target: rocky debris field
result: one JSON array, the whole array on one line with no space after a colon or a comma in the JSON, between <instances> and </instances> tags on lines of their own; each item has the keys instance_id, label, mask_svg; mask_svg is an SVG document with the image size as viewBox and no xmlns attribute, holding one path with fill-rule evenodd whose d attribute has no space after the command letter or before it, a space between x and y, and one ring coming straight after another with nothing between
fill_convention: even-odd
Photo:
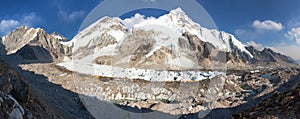
<instances>
[{"instance_id":1,"label":"rocky debris field","mask_svg":"<svg viewBox=\"0 0 300 119\"><path fill-rule=\"evenodd\" d=\"M236 114L237 117L252 118L300 118L300 85L298 81L294 86L290 87L288 90L280 92L281 91L275 91L271 96L266 99L265 99L257 105L251 108L241 112L237 115Z\"/></svg>"},{"instance_id":2,"label":"rocky debris field","mask_svg":"<svg viewBox=\"0 0 300 119\"><path fill-rule=\"evenodd\" d=\"M239 105L250 104L254 105L246 107L245 109L253 107L256 103L252 101L257 99L259 103L262 99L268 99L269 96L283 85L291 80L293 76L298 75L299 71L295 69L289 68L283 69L279 68L259 70L227 71L227 76L213 79L194 82L151 82L137 79L133 80L107 78L105 77L84 75L75 73L50 63L51 64L32 64L20 65L21 69L32 71L37 74L41 74L48 77L48 81L61 86L66 89L83 95L95 97L101 101L110 102L121 105L138 109L148 109L155 110L160 112L169 113L174 115L179 114L187 114L196 113L202 110L212 110L219 108L240 108ZM210 108L207 108L209 104Z\"/></svg>"}]
</instances>

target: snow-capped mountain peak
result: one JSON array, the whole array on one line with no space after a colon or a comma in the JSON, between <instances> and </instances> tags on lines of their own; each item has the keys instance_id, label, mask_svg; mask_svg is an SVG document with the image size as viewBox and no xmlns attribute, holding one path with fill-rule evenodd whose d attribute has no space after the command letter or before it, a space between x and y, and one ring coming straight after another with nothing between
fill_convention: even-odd
<instances>
[{"instance_id":1,"label":"snow-capped mountain peak","mask_svg":"<svg viewBox=\"0 0 300 119\"><path fill-rule=\"evenodd\" d=\"M181 15L185 15L185 12L179 7L175 9L170 11L171 14Z\"/></svg>"},{"instance_id":2,"label":"snow-capped mountain peak","mask_svg":"<svg viewBox=\"0 0 300 119\"><path fill-rule=\"evenodd\" d=\"M156 19L157 18L147 18L143 20L139 23L133 25L133 28L140 28L144 26L154 25L158 25L163 26L176 31L181 34L183 34L186 32L188 32L192 34L197 36L200 39L205 42L208 42L212 44L221 51L227 52L231 52L232 46L232 44L242 51L243 52L245 52L248 56L252 58L252 54L245 49L245 45L244 45L239 41L231 34L216 30L217 29L212 29L212 30L202 27L197 23L190 19L181 8L178 8L174 10L171 10L169 14L164 15Z\"/></svg>"},{"instance_id":3,"label":"snow-capped mountain peak","mask_svg":"<svg viewBox=\"0 0 300 119\"><path fill-rule=\"evenodd\" d=\"M138 14L132 17L123 20L116 17L104 17L89 26L78 34L69 42L65 42L62 44L73 47L73 59L81 60L88 63L112 64L112 59L118 59L113 64L117 66L124 66L124 63L130 63L129 67L134 65L141 68L145 68L156 67L156 69L162 69L162 67L169 69L175 68L182 69L197 69L204 58L210 60L213 59L220 59L215 57L223 56L222 53L231 53L233 58L240 58L237 60L232 59L232 62L241 62L241 60L246 61L253 57L249 51L245 49L245 46L232 35L228 33L214 29L209 29L202 27L187 16L187 14L180 8L176 8L178 9L172 10L168 13L157 18L151 17L146 18L145 16ZM224 56L221 59L230 60ZM161 64L154 64L157 62L161 62ZM159 60L163 61L155 61L154 59ZM157 58L159 57L166 57L164 58Z\"/></svg>"},{"instance_id":4,"label":"snow-capped mountain peak","mask_svg":"<svg viewBox=\"0 0 300 119\"><path fill-rule=\"evenodd\" d=\"M162 16L161 19L165 19L170 21L168 22L174 22L178 24L191 25L195 25L195 22L192 21L181 8L178 8L174 10L171 10L169 14L165 16L169 17L167 19Z\"/></svg>"}]
</instances>

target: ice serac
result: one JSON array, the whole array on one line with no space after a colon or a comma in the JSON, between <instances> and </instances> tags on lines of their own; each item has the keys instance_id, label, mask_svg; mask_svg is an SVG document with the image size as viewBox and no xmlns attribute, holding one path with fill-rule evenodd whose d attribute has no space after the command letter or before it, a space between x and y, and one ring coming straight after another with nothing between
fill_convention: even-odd
<instances>
[{"instance_id":1,"label":"ice serac","mask_svg":"<svg viewBox=\"0 0 300 119\"><path fill-rule=\"evenodd\" d=\"M9 55L15 55L19 56L26 61L50 62L51 62L60 58L64 56L67 52L64 47L60 42L67 39L60 35L59 36L54 34L51 35L47 33L43 29L39 28L30 28L26 26L22 26L14 30L14 31L3 37L6 40L2 40L2 44L4 45L6 54Z\"/></svg>"}]
</instances>

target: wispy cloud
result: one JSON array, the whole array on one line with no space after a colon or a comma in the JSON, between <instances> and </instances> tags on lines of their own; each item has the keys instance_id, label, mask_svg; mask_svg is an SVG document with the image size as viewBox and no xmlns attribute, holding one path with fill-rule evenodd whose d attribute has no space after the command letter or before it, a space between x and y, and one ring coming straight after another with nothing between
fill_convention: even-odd
<instances>
[{"instance_id":1,"label":"wispy cloud","mask_svg":"<svg viewBox=\"0 0 300 119\"><path fill-rule=\"evenodd\" d=\"M248 47L249 46L252 46L256 49L261 51L262 50L265 48L262 44L254 42L255 41L251 41L247 42Z\"/></svg>"},{"instance_id":2,"label":"wispy cloud","mask_svg":"<svg viewBox=\"0 0 300 119\"><path fill-rule=\"evenodd\" d=\"M82 10L76 11L68 12L61 10L58 11L59 18L63 18L62 19L67 22L72 22L78 19L83 18L86 13L86 12Z\"/></svg>"},{"instance_id":3,"label":"wispy cloud","mask_svg":"<svg viewBox=\"0 0 300 119\"><path fill-rule=\"evenodd\" d=\"M23 26L27 26L32 27L36 24L41 21L41 18L34 13L32 13L34 12L25 14L21 15L18 16L21 16L15 19L4 19L0 21L0 35L5 35L13 30L18 27Z\"/></svg>"},{"instance_id":4,"label":"wispy cloud","mask_svg":"<svg viewBox=\"0 0 300 119\"><path fill-rule=\"evenodd\" d=\"M262 21L256 20L252 23L252 25L253 27L258 30L268 30L279 31L283 29L284 27L279 21L278 23L271 20Z\"/></svg>"},{"instance_id":5,"label":"wispy cloud","mask_svg":"<svg viewBox=\"0 0 300 119\"><path fill-rule=\"evenodd\" d=\"M146 2L152 2L153 3L157 1L155 0L143 0Z\"/></svg>"},{"instance_id":6,"label":"wispy cloud","mask_svg":"<svg viewBox=\"0 0 300 119\"><path fill-rule=\"evenodd\" d=\"M285 36L291 39L296 40L296 42L299 46L300 44L300 28L293 28L285 34Z\"/></svg>"},{"instance_id":7,"label":"wispy cloud","mask_svg":"<svg viewBox=\"0 0 300 119\"><path fill-rule=\"evenodd\" d=\"M18 21L11 19L9 20L2 20L0 23L0 35L2 35L7 34L7 33L15 28L20 25L19 21Z\"/></svg>"}]
</instances>

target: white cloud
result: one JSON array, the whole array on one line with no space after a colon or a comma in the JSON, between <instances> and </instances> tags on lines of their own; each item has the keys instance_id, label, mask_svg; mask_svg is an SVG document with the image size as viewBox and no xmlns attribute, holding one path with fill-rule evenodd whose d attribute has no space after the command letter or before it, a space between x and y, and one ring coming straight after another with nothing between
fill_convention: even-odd
<instances>
[{"instance_id":1,"label":"white cloud","mask_svg":"<svg viewBox=\"0 0 300 119\"><path fill-rule=\"evenodd\" d=\"M268 30L279 31L283 29L283 25L279 22L278 23L270 20L262 21L262 22L258 20L255 20L252 24L253 27L258 30Z\"/></svg>"},{"instance_id":2,"label":"white cloud","mask_svg":"<svg viewBox=\"0 0 300 119\"><path fill-rule=\"evenodd\" d=\"M41 20L41 18L34 13L28 13L30 14L23 15L22 20L21 18L21 22L24 23L21 25L32 26L38 22L42 21Z\"/></svg>"},{"instance_id":3,"label":"white cloud","mask_svg":"<svg viewBox=\"0 0 300 119\"><path fill-rule=\"evenodd\" d=\"M289 32L285 34L285 36L291 39L295 39L297 44L299 44L300 46L300 28L295 28L291 29L290 31L287 31Z\"/></svg>"},{"instance_id":4,"label":"white cloud","mask_svg":"<svg viewBox=\"0 0 300 119\"><path fill-rule=\"evenodd\" d=\"M17 25L18 27L20 23L18 21L14 20L10 19L12 20L2 20L0 23L0 36L2 34L6 34L10 31L17 27Z\"/></svg>"},{"instance_id":5,"label":"white cloud","mask_svg":"<svg viewBox=\"0 0 300 119\"><path fill-rule=\"evenodd\" d=\"M64 10L59 10L58 14L60 18L61 18L65 21L70 22L74 21L80 18L83 18L86 12L82 10L70 12L62 11Z\"/></svg>"},{"instance_id":6,"label":"white cloud","mask_svg":"<svg viewBox=\"0 0 300 119\"><path fill-rule=\"evenodd\" d=\"M236 31L234 32L237 37L239 38L243 38L245 40L256 39L256 37L260 34L255 32L255 31L247 29L236 29L238 30L234 30Z\"/></svg>"},{"instance_id":7,"label":"white cloud","mask_svg":"<svg viewBox=\"0 0 300 119\"><path fill-rule=\"evenodd\" d=\"M146 20L151 19L156 19L154 17L150 17L146 18L145 17L144 15L141 15L137 13L137 15L136 13L133 17L124 19L123 21L122 19L122 23L128 28L126 29L130 29L136 24L138 24Z\"/></svg>"},{"instance_id":8,"label":"white cloud","mask_svg":"<svg viewBox=\"0 0 300 119\"><path fill-rule=\"evenodd\" d=\"M252 46L256 49L261 51L262 50L265 48L262 44L254 42L255 41L251 41L247 42L248 47L249 46Z\"/></svg>"},{"instance_id":9,"label":"white cloud","mask_svg":"<svg viewBox=\"0 0 300 119\"><path fill-rule=\"evenodd\" d=\"M26 26L33 27L35 23L39 22L42 19L39 17L34 13L28 13L30 14L19 15L21 16L16 19L5 19L0 21L0 35L5 35L13 30L18 27L22 26Z\"/></svg>"}]
</instances>

